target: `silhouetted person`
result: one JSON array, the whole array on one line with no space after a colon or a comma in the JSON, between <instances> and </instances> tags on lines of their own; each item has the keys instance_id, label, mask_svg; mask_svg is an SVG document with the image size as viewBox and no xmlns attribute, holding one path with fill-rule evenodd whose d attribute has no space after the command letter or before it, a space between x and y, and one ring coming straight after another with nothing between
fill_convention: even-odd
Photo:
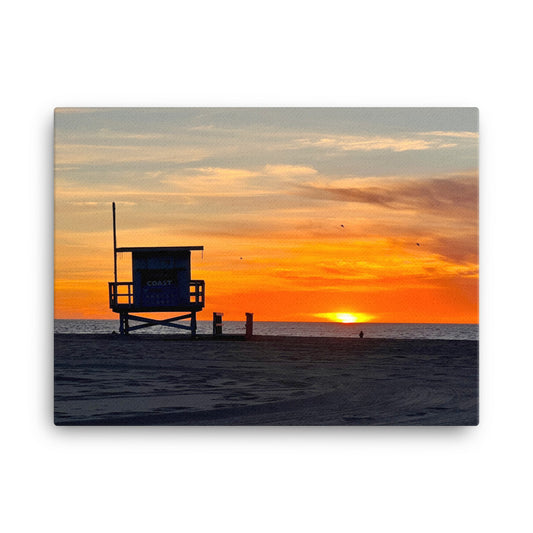
<instances>
[{"instance_id":1,"label":"silhouetted person","mask_svg":"<svg viewBox=\"0 0 533 533\"><path fill-rule=\"evenodd\" d=\"M362 339L364 335L363 331L360 331L359 336L361 339Z\"/></svg>"}]
</instances>

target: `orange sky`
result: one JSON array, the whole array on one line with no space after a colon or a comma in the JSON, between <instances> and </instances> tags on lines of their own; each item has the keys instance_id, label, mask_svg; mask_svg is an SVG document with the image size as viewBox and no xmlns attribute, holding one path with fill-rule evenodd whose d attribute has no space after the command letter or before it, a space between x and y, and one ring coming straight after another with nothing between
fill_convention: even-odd
<instances>
[{"instance_id":1,"label":"orange sky","mask_svg":"<svg viewBox=\"0 0 533 533\"><path fill-rule=\"evenodd\" d=\"M197 318L210 321L213 311L224 312L224 320L244 320L244 312L253 312L255 320L324 321L333 313L351 313L361 321L478 323L478 155L477 110L471 109L57 109L55 123L55 318L116 318L108 306L108 282L113 280L112 201L117 203L117 246L204 246L204 253L192 252L192 278L206 280L206 307ZM132 280L129 253L119 258L119 281Z\"/></svg>"}]
</instances>

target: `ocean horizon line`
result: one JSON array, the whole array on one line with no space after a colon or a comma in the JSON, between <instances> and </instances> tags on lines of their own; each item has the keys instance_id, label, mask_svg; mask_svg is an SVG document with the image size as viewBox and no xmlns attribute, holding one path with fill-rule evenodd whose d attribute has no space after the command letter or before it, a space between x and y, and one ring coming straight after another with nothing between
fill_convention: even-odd
<instances>
[{"instance_id":1,"label":"ocean horizon line","mask_svg":"<svg viewBox=\"0 0 533 533\"><path fill-rule=\"evenodd\" d=\"M464 325L479 326L479 322L392 322L370 321L364 322L360 321L352 322L330 321L298 320L258 320L254 319L254 323L292 323L296 324L300 323L317 324L333 324L345 326L362 325L362 324L403 325L413 324L424 325ZM54 321L118 321L118 318L58 318L54 317ZM245 322L245 318L240 320L224 320L224 322ZM197 322L207 322L212 323L212 320L207 319L205 320L198 319Z\"/></svg>"},{"instance_id":2,"label":"ocean horizon line","mask_svg":"<svg viewBox=\"0 0 533 533\"><path fill-rule=\"evenodd\" d=\"M278 336L321 337L356 337L362 331L365 338L432 339L479 340L479 324L425 323L386 323L370 322L364 323L320 322L254 321L253 328L253 335ZM119 319L54 319L54 333L117 333L119 328ZM245 334L246 321L229 321L222 322L222 334L235 335ZM157 334L164 335L177 333L175 328L159 325L137 331L146 334ZM213 322L208 320L198 320L197 325L197 334L202 335L213 334ZM130 333L136 335L136 331Z\"/></svg>"}]
</instances>

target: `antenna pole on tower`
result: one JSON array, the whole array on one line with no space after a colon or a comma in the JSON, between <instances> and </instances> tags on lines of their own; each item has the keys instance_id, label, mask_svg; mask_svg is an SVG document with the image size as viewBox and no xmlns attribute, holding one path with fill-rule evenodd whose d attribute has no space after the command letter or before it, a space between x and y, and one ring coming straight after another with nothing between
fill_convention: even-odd
<instances>
[{"instance_id":1,"label":"antenna pole on tower","mask_svg":"<svg viewBox=\"0 0 533 533\"><path fill-rule=\"evenodd\" d=\"M113 221L113 236L114 258L114 279L115 285L117 282L117 259L116 232L116 213L115 202L112 203Z\"/></svg>"}]
</instances>

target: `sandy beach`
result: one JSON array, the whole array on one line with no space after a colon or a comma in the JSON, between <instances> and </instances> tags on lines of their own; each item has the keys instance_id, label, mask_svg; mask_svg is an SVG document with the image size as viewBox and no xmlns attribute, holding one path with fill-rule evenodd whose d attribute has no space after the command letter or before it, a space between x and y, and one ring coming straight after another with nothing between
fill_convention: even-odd
<instances>
[{"instance_id":1,"label":"sandy beach","mask_svg":"<svg viewBox=\"0 0 533 533\"><path fill-rule=\"evenodd\" d=\"M56 425L476 425L478 421L478 343L474 341L446 340L408 340L288 337L255 337L250 340L234 337L221 338L203 337L193 340L183 335L132 335L124 338L117 335L93 335L55 334L55 399L54 420Z\"/></svg>"}]
</instances>

